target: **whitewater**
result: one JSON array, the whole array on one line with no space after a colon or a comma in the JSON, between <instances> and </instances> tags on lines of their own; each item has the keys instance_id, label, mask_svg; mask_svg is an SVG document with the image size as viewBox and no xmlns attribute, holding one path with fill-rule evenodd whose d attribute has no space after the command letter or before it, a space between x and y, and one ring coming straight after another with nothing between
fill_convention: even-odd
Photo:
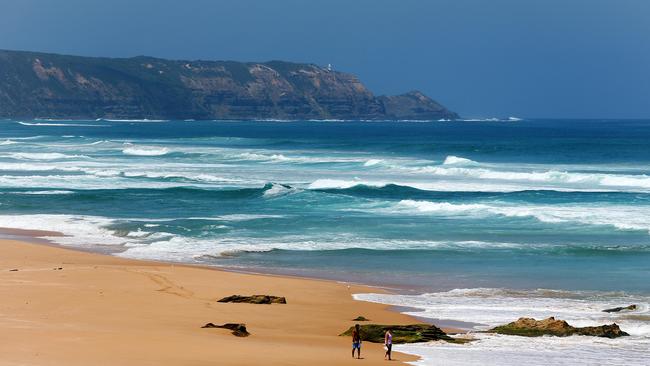
<instances>
[{"instance_id":1,"label":"whitewater","mask_svg":"<svg viewBox=\"0 0 650 366\"><path fill-rule=\"evenodd\" d=\"M255 271L318 277L390 287L395 294L355 294L356 299L399 306L410 314L435 321L461 322L478 340L467 345L429 344L402 346L398 349L424 356L420 364L479 365L606 364L643 365L649 344L650 264L650 121L577 121L507 120L409 122L209 121L119 120L72 121L44 119L31 121L0 121L0 228L37 229L64 233L46 239L61 245L98 251L124 257L191 263ZM479 333L488 327L514 321L520 316L559 317L579 326L616 322L632 336L621 340L595 340L582 337L525 339ZM603 308L639 304L634 313L604 314Z\"/></svg>"}]
</instances>

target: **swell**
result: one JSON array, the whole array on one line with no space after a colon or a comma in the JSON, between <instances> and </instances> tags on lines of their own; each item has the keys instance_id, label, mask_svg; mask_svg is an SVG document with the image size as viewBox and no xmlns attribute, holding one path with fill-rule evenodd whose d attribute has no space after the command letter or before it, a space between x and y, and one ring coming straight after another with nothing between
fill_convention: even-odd
<instances>
[{"instance_id":1,"label":"swell","mask_svg":"<svg viewBox=\"0 0 650 366\"><path fill-rule=\"evenodd\" d=\"M286 193L295 191L296 189L288 185L269 183L259 188L214 189L195 187L149 188L103 189L83 189L79 190L71 189L66 190L54 189L41 189L37 190L30 188L0 188L0 193L11 195L66 195L62 199L70 200L69 194L74 194L74 200L77 202L86 201L91 202L95 200L100 201L104 201L111 197L120 198L137 197L149 197L153 200L163 197L180 201L210 199L218 201L223 200L234 200L276 197ZM47 197L48 200L57 199L54 197Z\"/></svg>"},{"instance_id":2,"label":"swell","mask_svg":"<svg viewBox=\"0 0 650 366\"><path fill-rule=\"evenodd\" d=\"M380 185L376 186L361 184L357 184L347 188L312 188L305 190L314 194L321 194L339 196L347 196L365 199L379 199L389 201L412 200L456 201L460 203L475 201L504 200L513 202L528 203L564 204L569 203L601 203L605 204L622 203L650 203L650 194L625 192L569 192L549 190L527 190L511 192L451 191L433 191L395 184ZM269 182L260 187L204 187L196 186L125 188L120 190L141 194L153 194L191 196L221 198L219 199L281 196L285 192L297 193L303 191L300 186L281 183ZM228 179L206 175L200 176L167 175L163 174L157 175L101 171L91 171L99 176L139 179L151 179L164 182L227 182ZM81 196L93 196L101 197L116 191L116 188L68 190L77 192ZM60 169L55 168L50 172L71 173L78 173L77 170L86 170L78 168ZM0 188L5 193L17 192L24 189L18 187L14 188ZM44 171L45 167L34 167L35 171Z\"/></svg>"},{"instance_id":3,"label":"swell","mask_svg":"<svg viewBox=\"0 0 650 366\"><path fill-rule=\"evenodd\" d=\"M477 199L505 199L532 202L537 201L549 203L567 203L584 201L609 203L614 202L631 202L635 201L644 202L650 202L650 194L643 193L625 192L558 191L550 189L534 190L525 190L510 192L461 191L440 191L421 189L407 185L402 185L393 183L373 185L358 183L346 188L322 188L312 185L312 191L340 195L344 195L367 198L378 198L394 200L405 199L422 199L437 200L460 199L466 200Z\"/></svg>"}]
</instances>

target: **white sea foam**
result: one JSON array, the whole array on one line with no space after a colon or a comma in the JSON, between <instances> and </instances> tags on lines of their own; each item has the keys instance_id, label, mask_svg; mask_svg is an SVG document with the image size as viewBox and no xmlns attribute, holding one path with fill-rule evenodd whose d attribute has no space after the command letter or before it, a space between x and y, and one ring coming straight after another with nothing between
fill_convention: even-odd
<instances>
[{"instance_id":1,"label":"white sea foam","mask_svg":"<svg viewBox=\"0 0 650 366\"><path fill-rule=\"evenodd\" d=\"M610 339L576 336L566 338L550 337L533 338L484 334L480 333L473 334L477 341L462 345L443 343L400 345L395 349L419 355L424 359L414 364L423 365L526 365L646 365L647 350L650 345L650 322L648 318L650 305L650 296L619 293L544 290L520 290L477 288L416 295L369 294L355 294L354 298L358 300L415 308L421 311L408 311L407 314L433 319L447 319L480 324L473 329L482 330L513 321L521 317L546 318L552 316L566 321L575 326L589 326L616 323L632 336L618 339ZM601 310L629 304L638 304L638 309L630 312L606 313Z\"/></svg>"},{"instance_id":2,"label":"white sea foam","mask_svg":"<svg viewBox=\"0 0 650 366\"><path fill-rule=\"evenodd\" d=\"M543 189L588 190L618 190L645 191L650 190L650 176L644 174L628 175L609 173L593 173L562 171L550 169L533 171L523 170L514 171L505 169L509 166L485 165L465 158L454 156L448 156L441 166L408 166L404 167L398 166L393 168L407 172L451 179L474 179L478 182L506 182L519 185L519 190L530 189L530 183L534 183L536 188Z\"/></svg>"},{"instance_id":3,"label":"white sea foam","mask_svg":"<svg viewBox=\"0 0 650 366\"><path fill-rule=\"evenodd\" d=\"M110 122L117 122L136 123L156 123L169 122L169 120L157 119L148 119L144 118L146 119L100 119L102 120Z\"/></svg>"},{"instance_id":4,"label":"white sea foam","mask_svg":"<svg viewBox=\"0 0 650 366\"><path fill-rule=\"evenodd\" d=\"M219 255L224 252L239 251L269 251L275 249L298 250L336 250L353 248L405 250L410 249L473 250L493 250L517 248L524 245L515 243L468 241L453 242L449 241L391 240L380 240L344 234L319 237L296 235L289 235L267 238L254 236L222 237L218 239L190 237L185 237L163 232L154 232L153 228L179 220L196 220L235 224L248 221L273 219L278 221L288 216L267 214L232 214L210 217L186 217L153 219L149 218L129 218L113 219L105 217L82 215L0 215L0 227L52 231L61 232L67 236L47 238L60 245L92 247L98 245L123 247L127 249L120 255L128 257L146 259L192 261L196 256L207 255ZM148 230L137 229L125 232L114 228L118 223L139 223ZM210 228L229 229L229 227L221 224Z\"/></svg>"},{"instance_id":5,"label":"white sea foam","mask_svg":"<svg viewBox=\"0 0 650 366\"><path fill-rule=\"evenodd\" d=\"M499 118L493 117L489 118L477 118L461 119L458 121L469 122L497 122L504 121Z\"/></svg>"},{"instance_id":6,"label":"white sea foam","mask_svg":"<svg viewBox=\"0 0 650 366\"><path fill-rule=\"evenodd\" d=\"M477 164L476 162L469 159L464 158L455 156L447 156L444 161L442 165L470 165Z\"/></svg>"},{"instance_id":7,"label":"white sea foam","mask_svg":"<svg viewBox=\"0 0 650 366\"><path fill-rule=\"evenodd\" d=\"M232 154L228 156L233 159L251 161L258 161L268 163L298 163L307 164L330 163L347 163L366 162L360 158L341 157L331 156L314 157L302 155L303 156L295 156L276 153L250 152L246 152L244 153Z\"/></svg>"},{"instance_id":8,"label":"white sea foam","mask_svg":"<svg viewBox=\"0 0 650 366\"><path fill-rule=\"evenodd\" d=\"M38 135L36 136L18 137L12 137L9 139L14 140L36 140L46 138L49 136L39 135Z\"/></svg>"},{"instance_id":9,"label":"white sea foam","mask_svg":"<svg viewBox=\"0 0 650 366\"><path fill-rule=\"evenodd\" d=\"M73 194L76 192L64 190L46 190L44 191L25 191L9 192L7 193L22 195L64 195Z\"/></svg>"},{"instance_id":10,"label":"white sea foam","mask_svg":"<svg viewBox=\"0 0 650 366\"><path fill-rule=\"evenodd\" d=\"M224 215L213 217L191 217L187 219L196 220L204 220L225 221L246 221L262 219L277 218L282 218L286 216L281 215L259 214L231 214L229 215Z\"/></svg>"},{"instance_id":11,"label":"white sea foam","mask_svg":"<svg viewBox=\"0 0 650 366\"><path fill-rule=\"evenodd\" d=\"M367 167L374 166L378 165L384 162L383 161L382 159L369 159L371 160L367 160L363 165Z\"/></svg>"},{"instance_id":12,"label":"white sea foam","mask_svg":"<svg viewBox=\"0 0 650 366\"><path fill-rule=\"evenodd\" d=\"M650 346L649 342L645 340L619 339L604 339L592 337L573 336L569 337L542 337L536 338L478 334L473 336L476 341L463 345L456 345L444 342L436 342L421 344L398 345L394 346L393 350L421 356L422 360L410 363L414 365L439 366L465 366L469 365L492 366L519 366L523 365L538 366L556 365L561 366L647 366L647 351Z\"/></svg>"},{"instance_id":13,"label":"white sea foam","mask_svg":"<svg viewBox=\"0 0 650 366\"><path fill-rule=\"evenodd\" d=\"M73 159L77 159L81 158L85 159L89 159L89 156L77 155L70 155L59 153L54 152L46 153L34 153L21 152L17 153L13 153L8 155L8 157L18 160L54 160Z\"/></svg>"},{"instance_id":14,"label":"white sea foam","mask_svg":"<svg viewBox=\"0 0 650 366\"><path fill-rule=\"evenodd\" d=\"M56 232L60 232L66 235L62 237L51 237L50 239L62 245L81 246L91 246L96 244L111 245L123 245L126 239L115 236L111 230L105 228L114 222L114 220L102 217L75 215L43 215L0 215L0 227L30 230L40 230Z\"/></svg>"},{"instance_id":15,"label":"white sea foam","mask_svg":"<svg viewBox=\"0 0 650 366\"><path fill-rule=\"evenodd\" d=\"M15 163L16 162L3 162L0 165L0 171L5 171L34 172L38 171L42 172L61 171L75 172L84 170L81 168L75 167L64 164L57 165L56 163L52 162Z\"/></svg>"},{"instance_id":16,"label":"white sea foam","mask_svg":"<svg viewBox=\"0 0 650 366\"><path fill-rule=\"evenodd\" d=\"M137 171L105 170L86 170L84 171L99 176L123 176L129 178L135 178L139 177L155 179L185 179L199 182L232 184L233 183L244 183L243 180L207 174L187 172L172 172Z\"/></svg>"},{"instance_id":17,"label":"white sea foam","mask_svg":"<svg viewBox=\"0 0 650 366\"><path fill-rule=\"evenodd\" d=\"M265 190L263 196L266 198L272 198L294 193L298 192L299 190L293 187L280 184L274 183L269 189Z\"/></svg>"},{"instance_id":18,"label":"white sea foam","mask_svg":"<svg viewBox=\"0 0 650 366\"><path fill-rule=\"evenodd\" d=\"M105 125L90 124L68 123L39 123L21 122L17 122L20 124L26 126L38 126L59 127L109 127Z\"/></svg>"},{"instance_id":19,"label":"white sea foam","mask_svg":"<svg viewBox=\"0 0 650 366\"><path fill-rule=\"evenodd\" d=\"M460 215L472 218L484 218L488 216L497 216L513 218L532 218L545 223L561 223L570 222L588 225L601 225L610 226L622 230L641 230L650 232L650 207L646 206L600 205L546 205L483 203L461 204L445 202L439 202L408 200L403 200L385 211L391 214L398 212L406 213L439 215L443 216L454 215ZM386 209L378 209L379 212Z\"/></svg>"},{"instance_id":20,"label":"white sea foam","mask_svg":"<svg viewBox=\"0 0 650 366\"><path fill-rule=\"evenodd\" d=\"M27 188L50 189L132 189L139 188L158 189L191 186L191 184L175 182L151 181L142 181L126 179L118 176L112 176L108 174L104 176L96 175L0 175L0 187L5 188Z\"/></svg>"},{"instance_id":21,"label":"white sea foam","mask_svg":"<svg viewBox=\"0 0 650 366\"><path fill-rule=\"evenodd\" d=\"M109 141L103 140L99 140L91 143L86 144L89 146L92 146L102 144L107 142Z\"/></svg>"},{"instance_id":22,"label":"white sea foam","mask_svg":"<svg viewBox=\"0 0 650 366\"><path fill-rule=\"evenodd\" d=\"M122 150L124 154L128 155L141 156L161 156L165 155L169 153L169 149L166 147L144 146L137 146L130 144L125 144L124 150Z\"/></svg>"}]
</instances>

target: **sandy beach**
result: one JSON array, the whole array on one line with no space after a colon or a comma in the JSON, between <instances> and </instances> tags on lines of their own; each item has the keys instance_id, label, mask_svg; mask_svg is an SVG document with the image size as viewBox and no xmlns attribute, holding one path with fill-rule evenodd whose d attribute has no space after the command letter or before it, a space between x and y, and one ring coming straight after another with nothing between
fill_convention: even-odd
<instances>
[{"instance_id":1,"label":"sandy beach","mask_svg":"<svg viewBox=\"0 0 650 366\"><path fill-rule=\"evenodd\" d=\"M242 274L206 268L133 260L14 240L0 240L0 365L316 365L384 364L382 345L364 343L361 361L350 357L350 339L336 336L355 323L350 320L361 314L376 323L416 323L414 319L389 310L386 306L352 300L351 293L379 290L327 281L264 275ZM222 304L216 300L234 294L265 294L286 296L288 305ZM251 336L244 338L235 337L226 329L201 329L208 322L216 323L245 323ZM396 353L393 357L400 361L414 361L413 356Z\"/></svg>"}]
</instances>

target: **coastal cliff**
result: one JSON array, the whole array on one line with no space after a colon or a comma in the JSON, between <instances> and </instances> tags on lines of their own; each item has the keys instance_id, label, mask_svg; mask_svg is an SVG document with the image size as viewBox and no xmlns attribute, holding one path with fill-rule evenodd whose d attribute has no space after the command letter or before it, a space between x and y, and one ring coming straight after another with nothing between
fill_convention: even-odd
<instances>
[{"instance_id":1,"label":"coastal cliff","mask_svg":"<svg viewBox=\"0 0 650 366\"><path fill-rule=\"evenodd\" d=\"M277 61L261 63L249 63L225 61L190 61L168 60L142 56L131 58L97 58L17 51L0 51L0 118L36 118L40 117L82 119L86 118L163 119L366 119L374 120L393 119L431 120L458 118L456 114L418 91L396 96L376 96L364 86L356 76L311 64L302 64Z\"/></svg>"}]
</instances>

